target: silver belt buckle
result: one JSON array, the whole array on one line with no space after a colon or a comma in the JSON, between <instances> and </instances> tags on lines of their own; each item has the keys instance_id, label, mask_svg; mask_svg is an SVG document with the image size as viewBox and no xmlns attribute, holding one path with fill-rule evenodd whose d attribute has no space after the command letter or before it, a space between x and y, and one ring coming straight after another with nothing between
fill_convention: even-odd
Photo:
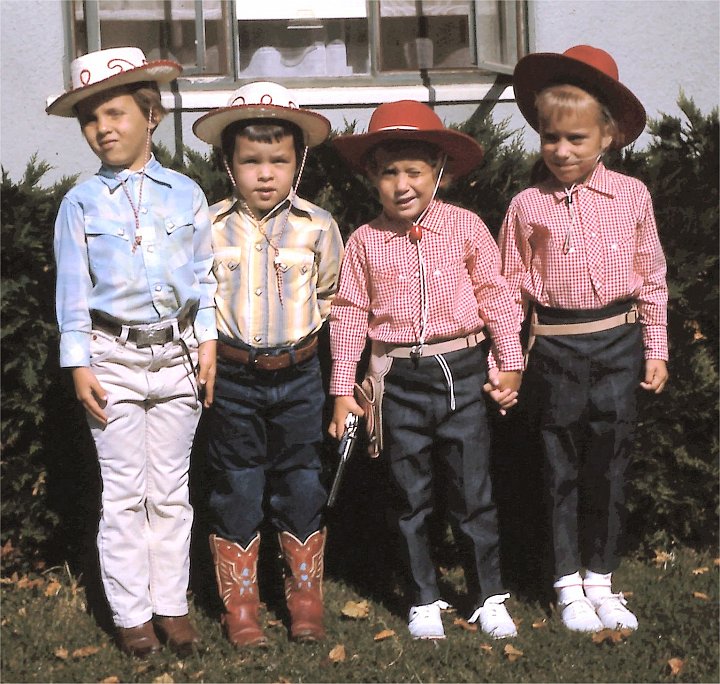
<instances>
[{"instance_id":1,"label":"silver belt buckle","mask_svg":"<svg viewBox=\"0 0 720 684\"><path fill-rule=\"evenodd\" d=\"M141 329L137 331L137 340L136 344L138 347L145 346L150 346L154 344L164 344L167 340L167 334L168 326L159 328Z\"/></svg>"}]
</instances>

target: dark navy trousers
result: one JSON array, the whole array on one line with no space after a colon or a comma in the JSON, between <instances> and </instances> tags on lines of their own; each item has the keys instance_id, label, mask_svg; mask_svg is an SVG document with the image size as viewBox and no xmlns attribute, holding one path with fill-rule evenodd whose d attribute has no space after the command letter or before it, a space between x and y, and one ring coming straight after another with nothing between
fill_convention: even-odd
<instances>
[{"instance_id":1,"label":"dark navy trousers","mask_svg":"<svg viewBox=\"0 0 720 684\"><path fill-rule=\"evenodd\" d=\"M399 526L409 567L410 589L414 606L428 604L440 598L435 568L431 555L428 520L434 511L437 482L433 473L440 459L449 474L447 498L449 512L472 544L481 591L480 602L489 596L504 593L500 570L498 528L489 470L490 437L482 388L487 375L485 354L479 346L442 355L451 373L455 399L455 409L450 406L451 396L449 383L436 357L421 357L417 363L409 359L395 359L387 376L383 407L384 457L388 458L394 482Z\"/></svg>"},{"instance_id":2,"label":"dark navy trousers","mask_svg":"<svg viewBox=\"0 0 720 684\"><path fill-rule=\"evenodd\" d=\"M629 460L636 415L636 394L643 370L643 350L641 324L626 324L604 332L575 335L537 337L531 352L522 393L541 436L545 459L545 474L553 536L554 570L556 578L573 573L583 567L602 574L614 571L619 564L625 513L625 475ZM539 322L551 324L575 323L609 317L628 310L630 303L624 302L599 310L577 310L569 311L537 307Z\"/></svg>"},{"instance_id":3,"label":"dark navy trousers","mask_svg":"<svg viewBox=\"0 0 720 684\"><path fill-rule=\"evenodd\" d=\"M300 364L277 371L264 371L218 359L218 369L209 427L208 459L213 476L209 502L212 514L212 531L222 538L247 546L267 515L277 530L290 532L302 541L320 528L322 511L328 495L321 481L322 415L325 398L318 356Z\"/></svg>"}]
</instances>

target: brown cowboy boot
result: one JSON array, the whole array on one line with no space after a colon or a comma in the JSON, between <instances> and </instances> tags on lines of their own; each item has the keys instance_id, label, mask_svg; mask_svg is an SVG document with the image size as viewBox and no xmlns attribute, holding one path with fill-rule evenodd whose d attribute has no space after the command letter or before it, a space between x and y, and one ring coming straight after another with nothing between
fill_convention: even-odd
<instances>
[{"instance_id":1,"label":"brown cowboy boot","mask_svg":"<svg viewBox=\"0 0 720 684\"><path fill-rule=\"evenodd\" d=\"M152 622L148 621L140 625L129 628L116 627L116 635L118 646L124 653L141 658L144 658L152 654L161 650L161 645L153 629Z\"/></svg>"},{"instance_id":2,"label":"brown cowboy boot","mask_svg":"<svg viewBox=\"0 0 720 684\"><path fill-rule=\"evenodd\" d=\"M156 630L159 634L160 638L170 647L173 652L182 657L189 655L197 648L201 642L201 638L195 627L191 622L187 614L182 616L155 616L153 620Z\"/></svg>"},{"instance_id":3,"label":"brown cowboy boot","mask_svg":"<svg viewBox=\"0 0 720 684\"><path fill-rule=\"evenodd\" d=\"M326 529L314 533L303 543L286 530L279 534L280 543L286 566L285 579L285 594L291 621L291 638L300 642L316 642L324 639L322 583L324 560L324 548L326 537Z\"/></svg>"},{"instance_id":4,"label":"brown cowboy boot","mask_svg":"<svg viewBox=\"0 0 720 684\"><path fill-rule=\"evenodd\" d=\"M225 606L225 612L221 618L229 641L236 647L263 647L268 645L268 641L259 622L260 605L257 580L257 565L260 542L259 533L244 550L239 544L228 541L213 534L209 536L211 550L215 564L216 575L219 593Z\"/></svg>"}]
</instances>

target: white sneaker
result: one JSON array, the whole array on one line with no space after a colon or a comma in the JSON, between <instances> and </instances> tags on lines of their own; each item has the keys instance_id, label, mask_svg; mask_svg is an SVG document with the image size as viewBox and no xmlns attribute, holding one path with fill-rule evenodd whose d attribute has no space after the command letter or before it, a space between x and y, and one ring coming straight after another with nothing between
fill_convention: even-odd
<instances>
[{"instance_id":1,"label":"white sneaker","mask_svg":"<svg viewBox=\"0 0 720 684\"><path fill-rule=\"evenodd\" d=\"M447 609L450 605L443 600L438 600L433 603L419 606L414 606L410 609L408 627L411 634L414 639L445 639L445 634L441 617L441 609Z\"/></svg>"},{"instance_id":2,"label":"white sneaker","mask_svg":"<svg viewBox=\"0 0 720 684\"><path fill-rule=\"evenodd\" d=\"M482 607L478 608L473 614L468 621L474 624L479 618L481 630L496 639L502 639L517 636L517 629L504 604L505 600L509 598L510 594L494 595L487 598Z\"/></svg>"},{"instance_id":3,"label":"white sneaker","mask_svg":"<svg viewBox=\"0 0 720 684\"><path fill-rule=\"evenodd\" d=\"M629 610L625 607L627 602L621 592L617 594L611 594L592 601L592 603L599 618L605 628L614 629L627 629L636 630L638 627L638 621L636 616Z\"/></svg>"},{"instance_id":4,"label":"white sneaker","mask_svg":"<svg viewBox=\"0 0 720 684\"><path fill-rule=\"evenodd\" d=\"M589 599L582 597L574 600L566 604L559 604L561 611L561 617L565 626L572 631L585 632L596 632L602 630L604 626Z\"/></svg>"}]
</instances>

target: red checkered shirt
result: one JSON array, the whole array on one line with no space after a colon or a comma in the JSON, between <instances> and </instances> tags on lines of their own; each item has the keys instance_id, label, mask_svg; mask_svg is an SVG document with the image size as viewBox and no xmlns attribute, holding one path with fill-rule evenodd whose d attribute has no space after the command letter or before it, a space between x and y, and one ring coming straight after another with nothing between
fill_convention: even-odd
<instances>
[{"instance_id":1,"label":"red checkered shirt","mask_svg":"<svg viewBox=\"0 0 720 684\"><path fill-rule=\"evenodd\" d=\"M427 343L464 337L487 326L502 370L522 370L523 358L519 338L519 323L507 284L500 272L500 255L496 244L482 220L472 212L434 200L422 223L422 238L419 244L424 264L427 298L427 321L424 338ZM411 345L419 342L421 331L421 295L420 264L417 246L411 243L404 229L382 215L373 221L358 228L348 240L341 270L339 288L332 305L330 316L330 333L333 364L330 383L330 395L352 395L356 369L368 335L371 339L394 344Z\"/></svg>"},{"instance_id":2,"label":"red checkered shirt","mask_svg":"<svg viewBox=\"0 0 720 684\"><path fill-rule=\"evenodd\" d=\"M638 180L609 170L600 162L588 180L575 188L570 203L565 192L542 184L519 193L510 204L499 238L504 274L513 292L521 317L523 302L534 301L546 306L563 309L597 309L625 299L637 300L646 358L668 360L666 262L659 239L650 195L644 184Z\"/></svg>"}]
</instances>

